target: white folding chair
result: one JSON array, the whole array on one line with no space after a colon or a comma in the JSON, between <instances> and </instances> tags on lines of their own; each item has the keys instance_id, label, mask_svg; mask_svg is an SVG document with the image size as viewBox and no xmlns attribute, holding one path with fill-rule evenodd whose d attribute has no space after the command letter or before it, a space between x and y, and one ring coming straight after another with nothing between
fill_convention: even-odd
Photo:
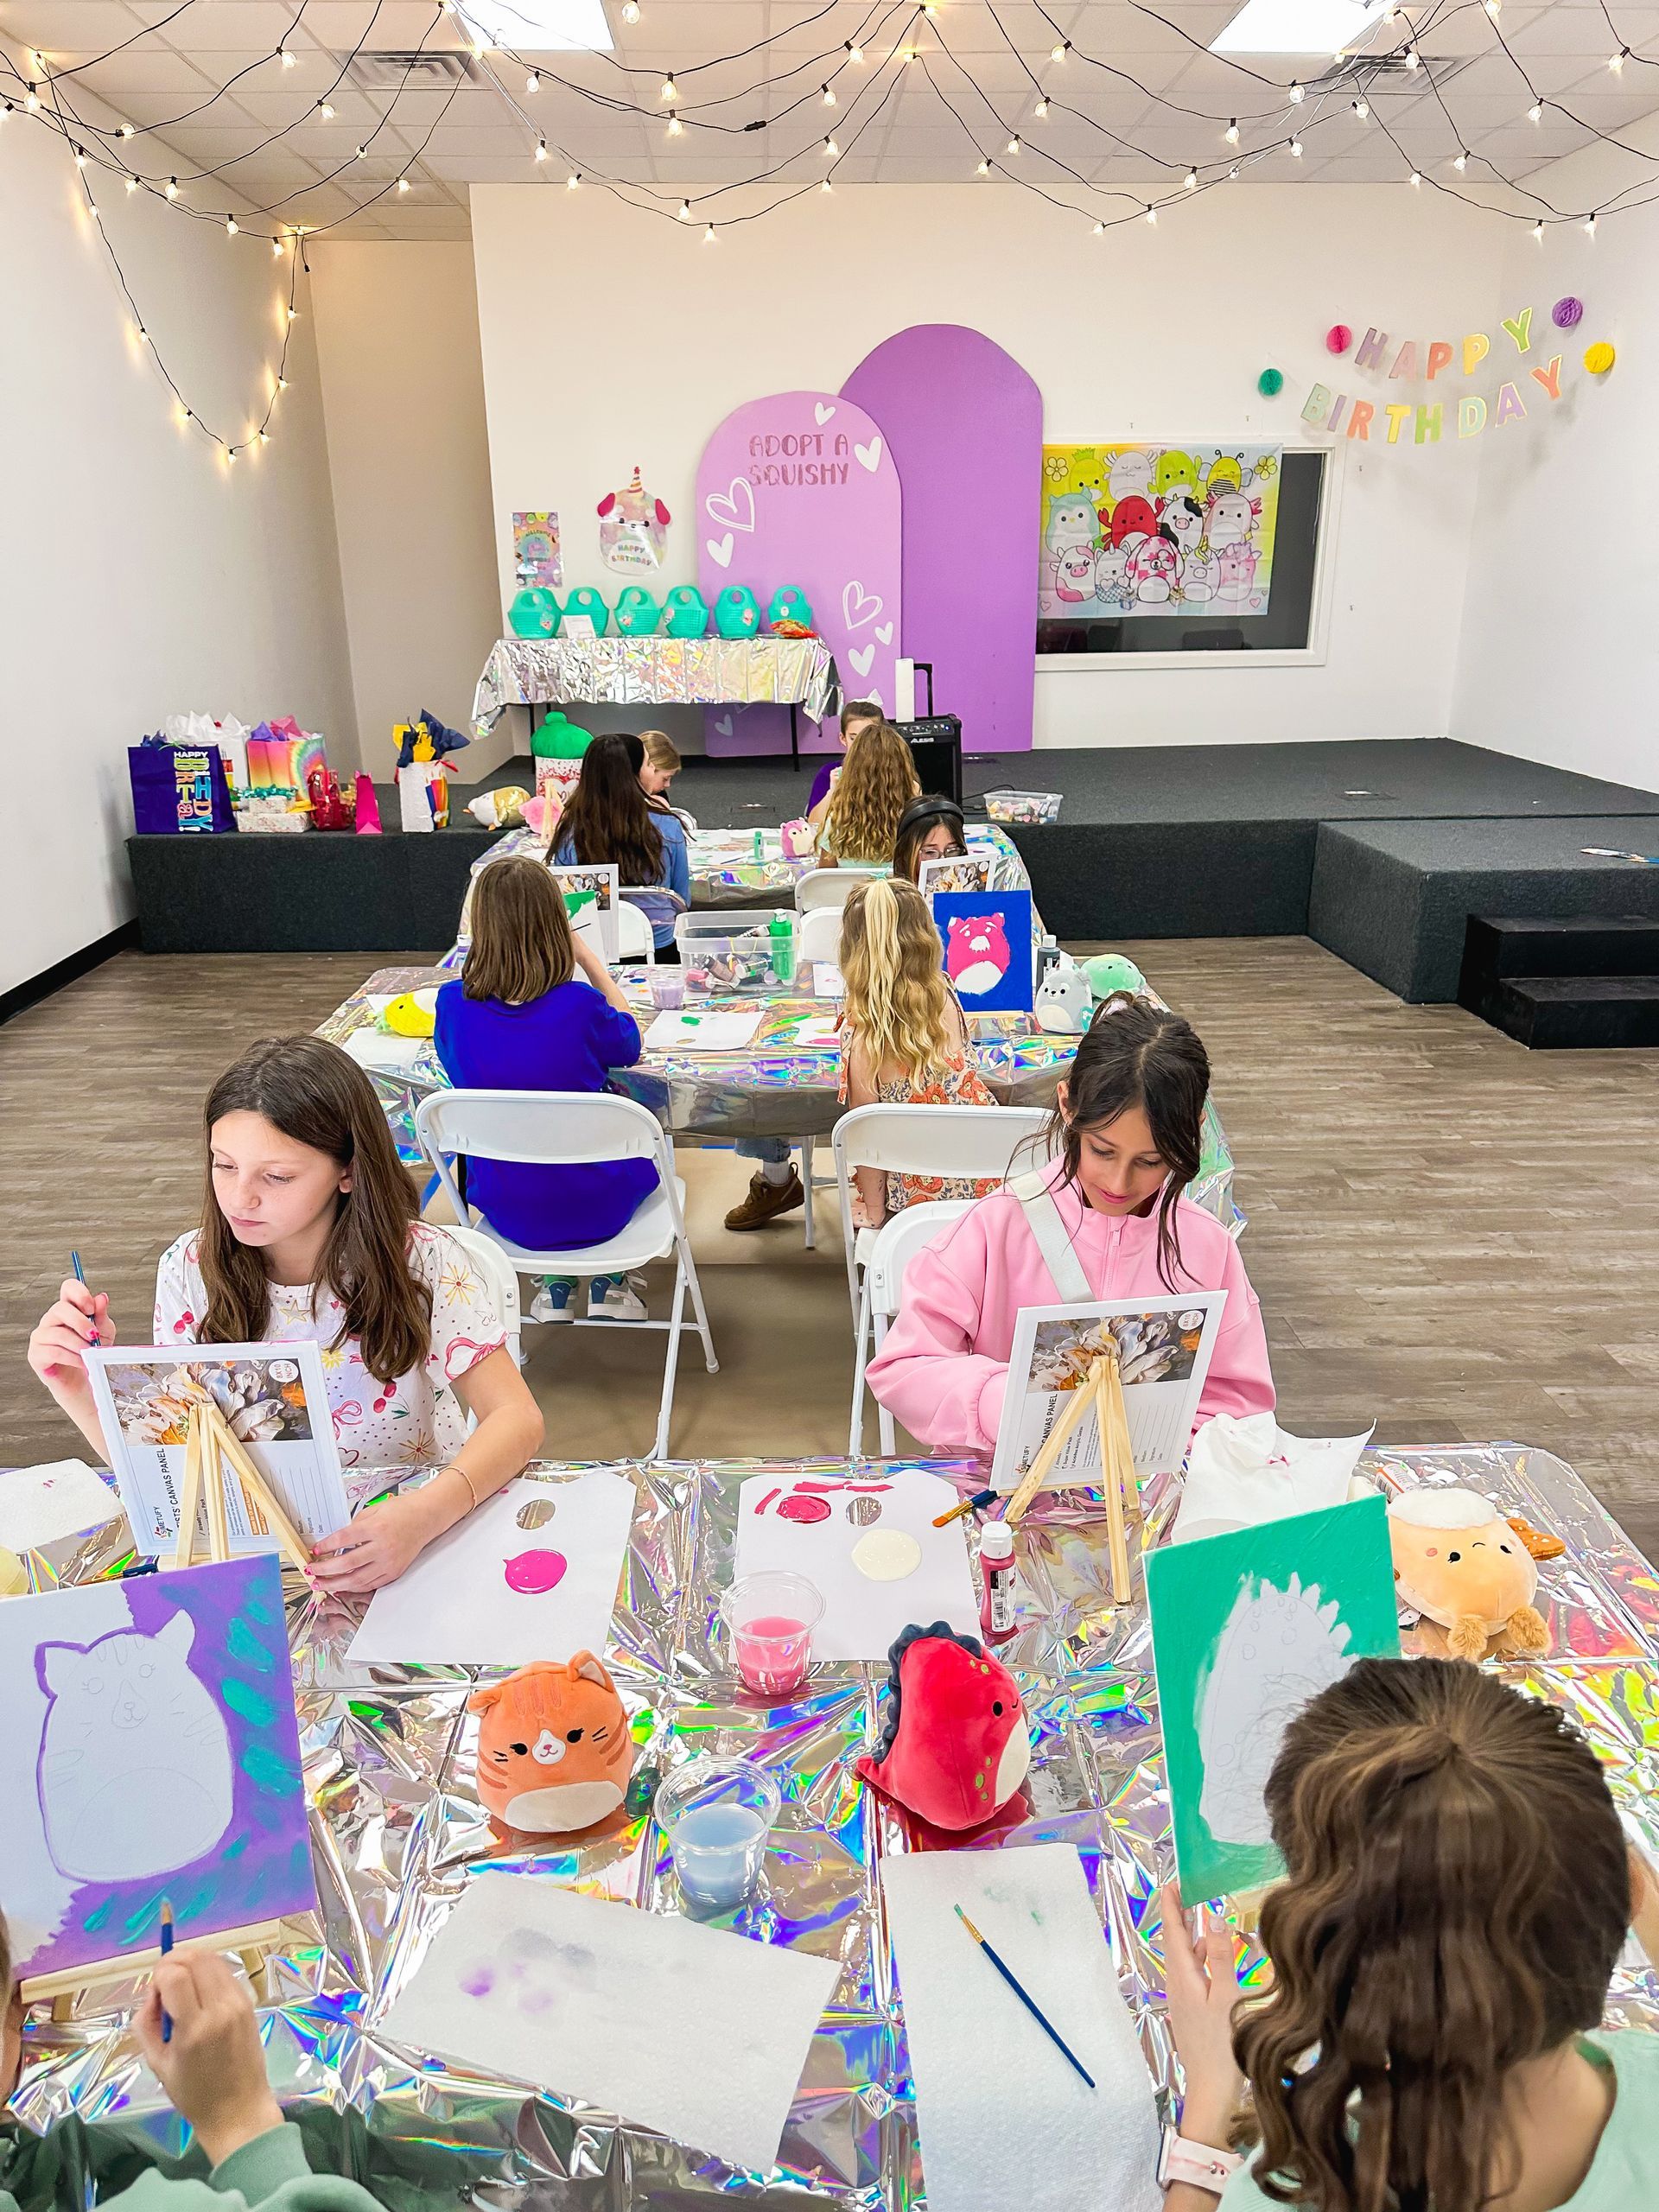
<instances>
[{"instance_id":1,"label":"white folding chair","mask_svg":"<svg viewBox=\"0 0 1659 2212\"><path fill-rule=\"evenodd\" d=\"M936 1106L877 1103L851 1109L836 1122L832 1138L850 1300L861 1345L868 1328L861 1307L859 1270L867 1268L880 1227L855 1230L853 1222L854 1170L861 1166L889 1173L950 1179L1000 1179L1040 1164L1048 1157L1045 1141L1051 1117L1043 1109L968 1105Z\"/></svg>"},{"instance_id":2,"label":"white folding chair","mask_svg":"<svg viewBox=\"0 0 1659 2212\"><path fill-rule=\"evenodd\" d=\"M830 868L817 868L807 872L795 881L796 912L804 915L829 906L840 910L858 883L869 879L870 875L890 873L889 869L875 866L861 866L849 863Z\"/></svg>"},{"instance_id":3,"label":"white folding chair","mask_svg":"<svg viewBox=\"0 0 1659 2212\"><path fill-rule=\"evenodd\" d=\"M880 1230L873 1232L869 1262L864 1269L861 1317L853 1379L849 1452L853 1459L862 1458L863 1401L868 1357L884 1341L889 1320L899 1310L905 1271L912 1257L947 1226L970 1209L971 1200L919 1203L891 1217ZM877 1403L881 1455L891 1458L897 1449L893 1414Z\"/></svg>"},{"instance_id":4,"label":"white folding chair","mask_svg":"<svg viewBox=\"0 0 1659 2212\"><path fill-rule=\"evenodd\" d=\"M641 959L647 964L656 964L655 940L651 920L642 907L624 895L617 902L619 958L624 960Z\"/></svg>"},{"instance_id":5,"label":"white folding chair","mask_svg":"<svg viewBox=\"0 0 1659 2212\"><path fill-rule=\"evenodd\" d=\"M801 914L796 931L796 951L798 962L817 961L836 964L838 961L842 918L841 906L820 906Z\"/></svg>"},{"instance_id":6,"label":"white folding chair","mask_svg":"<svg viewBox=\"0 0 1659 2212\"><path fill-rule=\"evenodd\" d=\"M521 1301L518 1277L500 1246L484 1232L470 1225L442 1224L445 1232L462 1246L479 1272L493 1305L500 1319L515 1365L523 1366Z\"/></svg>"},{"instance_id":7,"label":"white folding chair","mask_svg":"<svg viewBox=\"0 0 1659 2212\"><path fill-rule=\"evenodd\" d=\"M658 1185L618 1235L603 1243L568 1249L527 1249L506 1239L480 1213L471 1224L497 1247L518 1275L617 1276L671 1254L677 1261L671 1317L667 1322L579 1318L573 1325L665 1331L668 1340L653 1458L666 1459L685 1296L689 1289L709 1374L719 1370L683 1216L683 1183L675 1173L672 1147L656 1118L633 1101L607 1094L455 1090L435 1093L422 1102L416 1116L416 1133L459 1222L472 1220L453 1176L452 1158L470 1155L508 1162L576 1165L647 1158L656 1164Z\"/></svg>"}]
</instances>

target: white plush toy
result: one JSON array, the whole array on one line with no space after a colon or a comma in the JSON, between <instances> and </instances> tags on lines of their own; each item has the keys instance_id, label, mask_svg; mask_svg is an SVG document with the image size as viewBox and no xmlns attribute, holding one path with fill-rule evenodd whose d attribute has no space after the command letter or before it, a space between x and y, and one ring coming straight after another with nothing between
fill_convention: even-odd
<instances>
[{"instance_id":1,"label":"white plush toy","mask_svg":"<svg viewBox=\"0 0 1659 2212\"><path fill-rule=\"evenodd\" d=\"M1081 1035L1089 1029L1094 1001L1087 976L1072 957L1062 952L1049 966L1039 982L1035 996L1035 1014L1039 1028L1046 1033L1065 1035Z\"/></svg>"}]
</instances>

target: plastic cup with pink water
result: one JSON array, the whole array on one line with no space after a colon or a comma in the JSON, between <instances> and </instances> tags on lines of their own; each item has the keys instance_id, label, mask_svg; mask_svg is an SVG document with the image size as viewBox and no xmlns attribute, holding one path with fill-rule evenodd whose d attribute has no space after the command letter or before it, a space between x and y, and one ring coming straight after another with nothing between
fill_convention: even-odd
<instances>
[{"instance_id":1,"label":"plastic cup with pink water","mask_svg":"<svg viewBox=\"0 0 1659 2212\"><path fill-rule=\"evenodd\" d=\"M804 1575L769 1571L740 1578L723 1593L720 1609L733 1643L738 1670L746 1687L761 1695L782 1698L798 1689L806 1681L811 1663L811 1636L825 1610L822 1592Z\"/></svg>"}]
</instances>

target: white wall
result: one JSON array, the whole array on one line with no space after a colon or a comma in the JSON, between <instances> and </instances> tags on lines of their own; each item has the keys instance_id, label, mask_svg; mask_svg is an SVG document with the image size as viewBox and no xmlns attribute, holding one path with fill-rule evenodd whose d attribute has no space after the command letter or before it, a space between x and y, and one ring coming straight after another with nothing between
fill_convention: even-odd
<instances>
[{"instance_id":1,"label":"white wall","mask_svg":"<svg viewBox=\"0 0 1659 2212\"><path fill-rule=\"evenodd\" d=\"M1042 388L1049 438L1298 438L1300 400L1325 366L1322 334L1337 319L1427 334L1478 327L1492 312L1499 247L1490 220L1440 197L1388 186L1240 186L1100 238L1012 186L854 186L804 200L706 245L698 226L658 222L595 192L499 184L473 187L472 207L501 603L512 594L509 514L514 507L554 505L564 518L567 581L600 580L594 505L634 464L675 513L666 582L696 580L690 501L696 460L712 428L734 404L772 390L836 386L874 343L913 322L954 320L985 332L1024 364ZM1274 669L1193 657L1176 669L1040 670L1037 683L1036 742L1046 746L1296 740L1442 734L1448 722L1478 461L1454 444L1421 449L1347 448L1325 664ZM1257 397L1256 373L1271 364L1286 372L1287 391L1273 404ZM962 712L971 743L971 701L940 701Z\"/></svg>"},{"instance_id":2,"label":"white wall","mask_svg":"<svg viewBox=\"0 0 1659 2212\"><path fill-rule=\"evenodd\" d=\"M1503 269L1504 296L1517 306L1532 301L1541 316L1563 295L1583 300L1583 321L1558 341L1566 357L1561 397L1524 441L1509 434L1503 448L1486 432L1453 718L1453 734L1473 743L1650 790L1659 786L1659 623L1654 617L1659 559L1641 532L1628 540L1614 517L1643 518L1659 505L1659 452L1651 422L1659 340L1659 206L1601 217L1592 242L1576 222L1550 229L1541 245L1522 228L1512 234ZM1555 164L1529 181L1535 191L1564 211L1604 207L1617 191L1640 184L1646 164L1601 147ZM1605 338L1619 357L1605 378L1589 378L1580 365L1586 345ZM1659 154L1659 114L1620 135Z\"/></svg>"},{"instance_id":3,"label":"white wall","mask_svg":"<svg viewBox=\"0 0 1659 2212\"><path fill-rule=\"evenodd\" d=\"M353 690L365 764L378 778L391 772L391 728L425 707L461 729L468 726L474 682L500 630L473 255L467 244L321 241L311 250L312 283ZM470 779L508 755L518 735L508 721L498 734L461 756L459 773Z\"/></svg>"},{"instance_id":4,"label":"white wall","mask_svg":"<svg viewBox=\"0 0 1659 2212\"><path fill-rule=\"evenodd\" d=\"M68 148L18 110L0 133L0 418L7 433L0 512L0 716L10 760L0 877L0 990L30 978L111 931L132 912L124 841L131 826L125 749L175 710L232 711L246 721L290 711L351 760L355 747L323 429L309 321L302 314L269 447L227 467L175 411L147 359L81 200ZM191 221L105 177L98 194L146 326L200 418L239 440L262 415L277 349L284 275L260 240Z\"/></svg>"}]
</instances>

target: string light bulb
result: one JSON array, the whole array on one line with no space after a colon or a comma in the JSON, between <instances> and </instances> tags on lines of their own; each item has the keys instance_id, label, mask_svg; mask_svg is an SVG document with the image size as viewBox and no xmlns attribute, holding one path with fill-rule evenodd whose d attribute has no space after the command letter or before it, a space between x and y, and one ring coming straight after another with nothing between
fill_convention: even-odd
<instances>
[{"instance_id":1,"label":"string light bulb","mask_svg":"<svg viewBox=\"0 0 1659 2212\"><path fill-rule=\"evenodd\" d=\"M354 149L354 160L362 161L366 156L366 148L365 144L359 143Z\"/></svg>"},{"instance_id":2,"label":"string light bulb","mask_svg":"<svg viewBox=\"0 0 1659 2212\"><path fill-rule=\"evenodd\" d=\"M824 193L829 194L833 192L833 186L830 176L826 175L821 182L821 190Z\"/></svg>"},{"instance_id":3,"label":"string light bulb","mask_svg":"<svg viewBox=\"0 0 1659 2212\"><path fill-rule=\"evenodd\" d=\"M1228 174L1228 181L1237 181L1241 174L1239 167L1236 164L1230 168Z\"/></svg>"},{"instance_id":4,"label":"string light bulb","mask_svg":"<svg viewBox=\"0 0 1659 2212\"><path fill-rule=\"evenodd\" d=\"M238 234L238 226L233 214L226 218L226 230L227 237L233 237Z\"/></svg>"},{"instance_id":5,"label":"string light bulb","mask_svg":"<svg viewBox=\"0 0 1659 2212\"><path fill-rule=\"evenodd\" d=\"M1007 141L1007 152L1012 156L1018 156L1021 150L1021 142L1017 133Z\"/></svg>"},{"instance_id":6,"label":"string light bulb","mask_svg":"<svg viewBox=\"0 0 1659 2212\"><path fill-rule=\"evenodd\" d=\"M1155 226L1157 220L1157 211L1154 206L1148 204L1145 210L1145 220L1150 226Z\"/></svg>"},{"instance_id":7,"label":"string light bulb","mask_svg":"<svg viewBox=\"0 0 1659 2212\"><path fill-rule=\"evenodd\" d=\"M283 70L289 70L297 66L297 57L283 46L278 49L280 60Z\"/></svg>"},{"instance_id":8,"label":"string light bulb","mask_svg":"<svg viewBox=\"0 0 1659 2212\"><path fill-rule=\"evenodd\" d=\"M856 41L842 41L850 61L855 64L861 64L864 59L862 46Z\"/></svg>"},{"instance_id":9,"label":"string light bulb","mask_svg":"<svg viewBox=\"0 0 1659 2212\"><path fill-rule=\"evenodd\" d=\"M1097 237L1104 234L1106 226L1103 220L1097 220L1093 226L1093 235Z\"/></svg>"},{"instance_id":10,"label":"string light bulb","mask_svg":"<svg viewBox=\"0 0 1659 2212\"><path fill-rule=\"evenodd\" d=\"M833 86L826 81L822 87L822 105L827 107L834 107L836 104L836 97Z\"/></svg>"},{"instance_id":11,"label":"string light bulb","mask_svg":"<svg viewBox=\"0 0 1659 2212\"><path fill-rule=\"evenodd\" d=\"M1197 168L1190 168L1184 180L1183 188L1189 192L1196 190L1199 182Z\"/></svg>"},{"instance_id":12,"label":"string light bulb","mask_svg":"<svg viewBox=\"0 0 1659 2212\"><path fill-rule=\"evenodd\" d=\"M1458 173L1461 174L1466 171L1469 156L1466 149L1462 149L1453 160L1452 166Z\"/></svg>"},{"instance_id":13,"label":"string light bulb","mask_svg":"<svg viewBox=\"0 0 1659 2212\"><path fill-rule=\"evenodd\" d=\"M1617 54L1610 57L1607 67L1615 74L1622 73L1625 60L1629 58L1630 51L1628 46L1621 46Z\"/></svg>"},{"instance_id":14,"label":"string light bulb","mask_svg":"<svg viewBox=\"0 0 1659 2212\"><path fill-rule=\"evenodd\" d=\"M75 164L79 169L84 170L87 163L87 156L84 148L77 145L74 149L74 157Z\"/></svg>"},{"instance_id":15,"label":"string light bulb","mask_svg":"<svg viewBox=\"0 0 1659 2212\"><path fill-rule=\"evenodd\" d=\"M1304 151L1303 143L1299 137L1293 137L1288 145L1288 151L1294 158L1302 158Z\"/></svg>"},{"instance_id":16,"label":"string light bulb","mask_svg":"<svg viewBox=\"0 0 1659 2212\"><path fill-rule=\"evenodd\" d=\"M567 175L567 190L575 190L580 187L582 181L582 175L580 172L573 171Z\"/></svg>"},{"instance_id":17,"label":"string light bulb","mask_svg":"<svg viewBox=\"0 0 1659 2212\"><path fill-rule=\"evenodd\" d=\"M682 200L677 213L677 219L683 222L690 222L692 213L689 200Z\"/></svg>"},{"instance_id":18,"label":"string light bulb","mask_svg":"<svg viewBox=\"0 0 1659 2212\"><path fill-rule=\"evenodd\" d=\"M134 126L130 123L124 123L121 126L118 136L124 139L129 139L134 136ZM7 103L9 110L10 105Z\"/></svg>"},{"instance_id":19,"label":"string light bulb","mask_svg":"<svg viewBox=\"0 0 1659 2212\"><path fill-rule=\"evenodd\" d=\"M1545 226L1543 222L1541 219L1533 226L1532 235L1535 241L1541 244L1545 235Z\"/></svg>"},{"instance_id":20,"label":"string light bulb","mask_svg":"<svg viewBox=\"0 0 1659 2212\"><path fill-rule=\"evenodd\" d=\"M1301 104L1306 99L1306 89L1299 80L1293 80L1288 92L1288 97L1293 104Z\"/></svg>"},{"instance_id":21,"label":"string light bulb","mask_svg":"<svg viewBox=\"0 0 1659 2212\"><path fill-rule=\"evenodd\" d=\"M128 176L124 181L124 188L127 194L130 194L137 189L140 181L135 174Z\"/></svg>"},{"instance_id":22,"label":"string light bulb","mask_svg":"<svg viewBox=\"0 0 1659 2212\"><path fill-rule=\"evenodd\" d=\"M1063 39L1051 49L1051 58L1056 64L1064 64L1072 46L1070 39Z\"/></svg>"},{"instance_id":23,"label":"string light bulb","mask_svg":"<svg viewBox=\"0 0 1659 2212\"><path fill-rule=\"evenodd\" d=\"M334 120L336 111L331 102L325 99L318 101L317 110L323 120Z\"/></svg>"},{"instance_id":24,"label":"string light bulb","mask_svg":"<svg viewBox=\"0 0 1659 2212\"><path fill-rule=\"evenodd\" d=\"M683 125L678 115L671 115L667 127L667 135L671 138L683 134Z\"/></svg>"},{"instance_id":25,"label":"string light bulb","mask_svg":"<svg viewBox=\"0 0 1659 2212\"><path fill-rule=\"evenodd\" d=\"M1231 118L1224 135L1224 142L1230 145L1238 145L1240 139L1239 125L1236 118Z\"/></svg>"},{"instance_id":26,"label":"string light bulb","mask_svg":"<svg viewBox=\"0 0 1659 2212\"><path fill-rule=\"evenodd\" d=\"M1405 67L1411 72L1415 72L1421 67L1421 57L1414 45L1408 48L1405 58Z\"/></svg>"},{"instance_id":27,"label":"string light bulb","mask_svg":"<svg viewBox=\"0 0 1659 2212\"><path fill-rule=\"evenodd\" d=\"M277 384L279 391L284 391L288 388L288 380L284 376L279 375L277 378Z\"/></svg>"},{"instance_id":28,"label":"string light bulb","mask_svg":"<svg viewBox=\"0 0 1659 2212\"><path fill-rule=\"evenodd\" d=\"M1541 101L1535 100L1528 111L1529 119L1535 124L1541 123L1544 110Z\"/></svg>"},{"instance_id":29,"label":"string light bulb","mask_svg":"<svg viewBox=\"0 0 1659 2212\"><path fill-rule=\"evenodd\" d=\"M1491 17L1496 20L1501 12L1501 0L1484 0L1485 10Z\"/></svg>"},{"instance_id":30,"label":"string light bulb","mask_svg":"<svg viewBox=\"0 0 1659 2212\"><path fill-rule=\"evenodd\" d=\"M1353 102L1353 111L1358 120L1363 122L1369 117L1370 111L1369 105L1364 97L1360 97Z\"/></svg>"},{"instance_id":31,"label":"string light bulb","mask_svg":"<svg viewBox=\"0 0 1659 2212\"><path fill-rule=\"evenodd\" d=\"M639 22L640 10L637 0L624 0L620 11L621 18L624 22L631 25Z\"/></svg>"},{"instance_id":32,"label":"string light bulb","mask_svg":"<svg viewBox=\"0 0 1659 2212\"><path fill-rule=\"evenodd\" d=\"M823 153L825 157L832 159L837 156L840 150L834 136L825 137L823 145Z\"/></svg>"},{"instance_id":33,"label":"string light bulb","mask_svg":"<svg viewBox=\"0 0 1659 2212\"><path fill-rule=\"evenodd\" d=\"M273 258L280 259L283 249L282 241L279 237L273 236L270 242Z\"/></svg>"},{"instance_id":34,"label":"string light bulb","mask_svg":"<svg viewBox=\"0 0 1659 2212\"><path fill-rule=\"evenodd\" d=\"M1039 119L1046 118L1049 112L1049 105L1046 98L1039 95L1033 110L1034 116Z\"/></svg>"},{"instance_id":35,"label":"string light bulb","mask_svg":"<svg viewBox=\"0 0 1659 2212\"><path fill-rule=\"evenodd\" d=\"M286 319L290 324L300 317L300 310L290 302L286 308Z\"/></svg>"},{"instance_id":36,"label":"string light bulb","mask_svg":"<svg viewBox=\"0 0 1659 2212\"><path fill-rule=\"evenodd\" d=\"M39 111L41 102L35 85L31 81L27 87L24 104L26 111L30 113L35 113Z\"/></svg>"},{"instance_id":37,"label":"string light bulb","mask_svg":"<svg viewBox=\"0 0 1659 2212\"><path fill-rule=\"evenodd\" d=\"M981 176L986 176L991 174L991 165L988 158L982 156L977 166L976 174Z\"/></svg>"},{"instance_id":38,"label":"string light bulb","mask_svg":"<svg viewBox=\"0 0 1659 2212\"><path fill-rule=\"evenodd\" d=\"M257 442L261 446L268 445L270 442L268 431L262 426L257 432Z\"/></svg>"},{"instance_id":39,"label":"string light bulb","mask_svg":"<svg viewBox=\"0 0 1659 2212\"><path fill-rule=\"evenodd\" d=\"M408 193L411 188L410 179L405 175L401 175L397 181L397 190L401 194Z\"/></svg>"},{"instance_id":40,"label":"string light bulb","mask_svg":"<svg viewBox=\"0 0 1659 2212\"><path fill-rule=\"evenodd\" d=\"M1593 238L1596 233L1597 225L1597 215L1593 211L1588 217L1583 226L1586 235Z\"/></svg>"},{"instance_id":41,"label":"string light bulb","mask_svg":"<svg viewBox=\"0 0 1659 2212\"><path fill-rule=\"evenodd\" d=\"M703 243L714 243L716 239L716 232L715 226L711 222L707 226L704 234Z\"/></svg>"},{"instance_id":42,"label":"string light bulb","mask_svg":"<svg viewBox=\"0 0 1659 2212\"><path fill-rule=\"evenodd\" d=\"M549 157L548 147L544 139L538 139L535 151L534 159L538 162L544 162Z\"/></svg>"},{"instance_id":43,"label":"string light bulb","mask_svg":"<svg viewBox=\"0 0 1659 2212\"><path fill-rule=\"evenodd\" d=\"M673 75L671 73L665 76L659 92L659 100L664 103L672 103L677 100L679 96Z\"/></svg>"},{"instance_id":44,"label":"string light bulb","mask_svg":"<svg viewBox=\"0 0 1659 2212\"><path fill-rule=\"evenodd\" d=\"M164 189L164 197L170 201L175 200L179 195L180 189L176 177L169 177L168 183Z\"/></svg>"},{"instance_id":45,"label":"string light bulb","mask_svg":"<svg viewBox=\"0 0 1659 2212\"><path fill-rule=\"evenodd\" d=\"M1421 188L1421 174L1414 169L1409 174L1408 183L1414 188Z\"/></svg>"}]
</instances>

